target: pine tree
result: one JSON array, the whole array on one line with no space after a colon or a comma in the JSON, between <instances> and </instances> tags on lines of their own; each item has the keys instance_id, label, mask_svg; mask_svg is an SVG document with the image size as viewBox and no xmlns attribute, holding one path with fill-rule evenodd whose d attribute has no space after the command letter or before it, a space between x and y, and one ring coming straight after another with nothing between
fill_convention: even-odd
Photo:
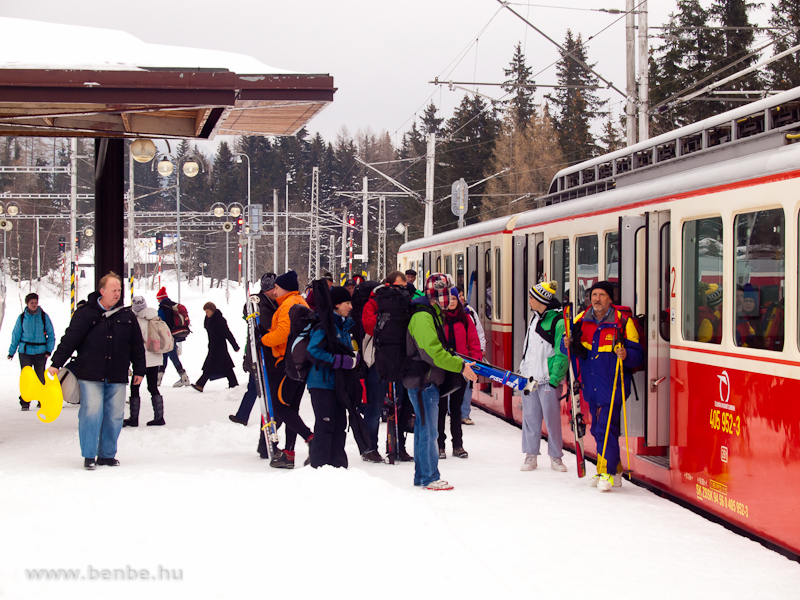
<instances>
[{"instance_id":1,"label":"pine tree","mask_svg":"<svg viewBox=\"0 0 800 600\"><path fill-rule=\"evenodd\" d=\"M772 14L769 21L770 27L780 27L779 31L770 30L768 33L771 39L776 40L772 51L777 54L789 48L800 44L800 4L795 0L777 0L772 6ZM773 62L766 67L770 89L777 90L787 90L800 85L800 51Z\"/></svg>"},{"instance_id":2,"label":"pine tree","mask_svg":"<svg viewBox=\"0 0 800 600\"><path fill-rule=\"evenodd\" d=\"M554 95L547 96L554 106L553 122L558 133L562 152L567 162L579 162L596 154L597 149L593 135L590 130L592 121L598 117L601 102L595 92L589 87L581 86L597 86L598 77L580 65L573 57L588 65L587 50L580 35L573 37L572 32L568 29L557 68L557 81L560 86Z\"/></svg>"},{"instance_id":3,"label":"pine tree","mask_svg":"<svg viewBox=\"0 0 800 600\"><path fill-rule=\"evenodd\" d=\"M745 57L752 52L755 35L748 14L761 5L743 0L714 0L709 12L715 18L716 24L724 28L716 32L716 42L714 46L717 52L715 70L736 62L727 70L719 74L720 79L750 66L758 60L758 56ZM762 76L756 71L724 85L724 90L758 90L763 88ZM725 107L729 109L739 104L729 104ZM729 29L740 27L743 29Z\"/></svg>"},{"instance_id":4,"label":"pine tree","mask_svg":"<svg viewBox=\"0 0 800 600\"><path fill-rule=\"evenodd\" d=\"M603 127L602 134L599 140L602 153L609 153L625 147L626 143L626 139L624 133L618 124L615 123L613 117L610 114Z\"/></svg>"},{"instance_id":5,"label":"pine tree","mask_svg":"<svg viewBox=\"0 0 800 600\"><path fill-rule=\"evenodd\" d=\"M436 116L438 109L432 101L426 108L422 118L422 128L425 134L435 133L437 136L441 135L441 125L445 119Z\"/></svg>"},{"instance_id":6,"label":"pine tree","mask_svg":"<svg viewBox=\"0 0 800 600\"><path fill-rule=\"evenodd\" d=\"M509 107L504 116L503 125L495 149L491 164L491 170L496 173L508 167L509 172L488 181L486 188L486 194L481 201L480 220L486 220L532 208L535 204L535 199L547 193L555 172L564 167L558 137L547 110L535 111L523 131L519 132L513 107Z\"/></svg>"},{"instance_id":7,"label":"pine tree","mask_svg":"<svg viewBox=\"0 0 800 600\"><path fill-rule=\"evenodd\" d=\"M501 88L513 96L503 103L511 109L511 114L516 125L514 129L523 130L535 114L534 95L536 88L532 86L533 82L531 78L532 70L526 63L525 57L521 49L521 43L517 42L509 68L503 70L507 79Z\"/></svg>"}]
</instances>

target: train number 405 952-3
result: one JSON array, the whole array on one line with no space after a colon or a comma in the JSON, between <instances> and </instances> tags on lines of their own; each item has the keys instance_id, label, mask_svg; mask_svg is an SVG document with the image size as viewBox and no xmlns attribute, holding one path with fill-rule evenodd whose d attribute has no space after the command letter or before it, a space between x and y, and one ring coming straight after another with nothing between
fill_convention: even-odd
<instances>
[{"instance_id":1,"label":"train number 405 952-3","mask_svg":"<svg viewBox=\"0 0 800 600\"><path fill-rule=\"evenodd\" d=\"M710 420L710 425L712 429L721 431L738 436L740 435L741 423L740 416L716 409L711 409Z\"/></svg>"}]
</instances>

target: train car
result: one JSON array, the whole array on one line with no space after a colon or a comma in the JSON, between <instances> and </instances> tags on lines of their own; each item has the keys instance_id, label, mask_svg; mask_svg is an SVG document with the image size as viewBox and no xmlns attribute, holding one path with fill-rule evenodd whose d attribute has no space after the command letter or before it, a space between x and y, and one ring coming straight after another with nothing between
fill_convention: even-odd
<instances>
[{"instance_id":1,"label":"train car","mask_svg":"<svg viewBox=\"0 0 800 600\"><path fill-rule=\"evenodd\" d=\"M538 281L556 279L563 300L583 305L584 291L601 278L615 283L615 303L630 307L642 320L646 368L634 375L635 385L626 400L632 476L796 556L800 553L800 520L792 518L795 495L800 492L800 325L798 321L798 244L800 207L800 87L560 171L535 209L409 242L398 250L398 269L416 268L422 281L431 272L453 273L482 320L487 336L487 360L510 370L519 366L529 312L526 290ZM521 422L521 403L509 389L483 381L472 402L506 419ZM561 405L565 446L573 442L566 404ZM585 436L587 455L596 456L593 437Z\"/></svg>"}]
</instances>

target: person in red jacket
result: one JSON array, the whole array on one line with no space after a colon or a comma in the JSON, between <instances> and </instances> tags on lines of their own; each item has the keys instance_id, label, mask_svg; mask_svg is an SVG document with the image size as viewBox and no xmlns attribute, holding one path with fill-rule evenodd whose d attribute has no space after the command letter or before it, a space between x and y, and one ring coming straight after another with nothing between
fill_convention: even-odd
<instances>
[{"instance_id":1,"label":"person in red jacket","mask_svg":"<svg viewBox=\"0 0 800 600\"><path fill-rule=\"evenodd\" d=\"M451 289L449 309L444 312L444 330L446 338L451 350L475 360L480 360L482 355L479 337L474 323L459 300L457 287ZM468 453L463 447L461 412L461 407L468 381L462 377L458 379L458 386L449 396L447 401L439 403L438 437L439 455L440 459L446 458L445 446L446 438L445 427L446 417L449 407L453 456L461 458L468 458Z\"/></svg>"}]
</instances>

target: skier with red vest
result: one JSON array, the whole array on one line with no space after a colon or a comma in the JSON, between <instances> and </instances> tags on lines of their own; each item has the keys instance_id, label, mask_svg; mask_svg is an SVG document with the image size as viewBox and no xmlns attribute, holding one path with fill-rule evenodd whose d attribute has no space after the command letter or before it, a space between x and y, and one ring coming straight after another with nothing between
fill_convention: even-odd
<instances>
[{"instance_id":1,"label":"skier with red vest","mask_svg":"<svg viewBox=\"0 0 800 600\"><path fill-rule=\"evenodd\" d=\"M621 485L619 436L621 430L620 421L623 399L623 388L627 394L631 389L631 370L642 364L644 356L635 324L632 318L627 318L612 304L613 286L609 281L600 281L590 288L592 306L576 316L570 339L563 342L569 344L576 376L580 378L584 400L588 402L592 418L591 431L597 444L598 462L598 472L589 483L604 492ZM618 361L621 361L622 371L619 375L617 371Z\"/></svg>"}]
</instances>

